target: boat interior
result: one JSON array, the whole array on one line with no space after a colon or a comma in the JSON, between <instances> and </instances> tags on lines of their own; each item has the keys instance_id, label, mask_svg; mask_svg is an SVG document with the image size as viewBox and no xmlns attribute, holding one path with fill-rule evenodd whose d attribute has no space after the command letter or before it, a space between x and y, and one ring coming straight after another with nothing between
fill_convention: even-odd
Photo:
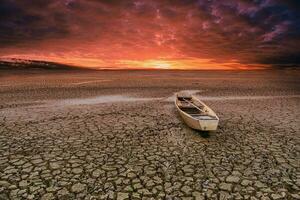
<instances>
[{"instance_id":1,"label":"boat interior","mask_svg":"<svg viewBox=\"0 0 300 200\"><path fill-rule=\"evenodd\" d=\"M217 118L215 117L210 115L204 111L204 106L202 105L195 105L195 104L192 99L192 97L177 97L178 101L177 102L178 107L184 112L188 114L194 118L198 119L207 120L213 120Z\"/></svg>"}]
</instances>

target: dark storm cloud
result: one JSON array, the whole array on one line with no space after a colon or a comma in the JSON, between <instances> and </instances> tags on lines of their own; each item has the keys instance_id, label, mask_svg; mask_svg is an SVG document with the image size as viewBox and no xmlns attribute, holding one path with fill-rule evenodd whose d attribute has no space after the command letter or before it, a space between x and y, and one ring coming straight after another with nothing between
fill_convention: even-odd
<instances>
[{"instance_id":1,"label":"dark storm cloud","mask_svg":"<svg viewBox=\"0 0 300 200\"><path fill-rule=\"evenodd\" d=\"M262 62L260 63L272 65L279 68L292 67L299 67L300 65L300 52L298 49L294 52L290 53L283 53L279 55L274 55L270 57L266 57L260 60Z\"/></svg>"},{"instance_id":2,"label":"dark storm cloud","mask_svg":"<svg viewBox=\"0 0 300 200\"><path fill-rule=\"evenodd\" d=\"M64 18L64 14L60 12L50 12L50 5L53 3L50 1L22 1L6 0L2 0L0 4L0 43L1 47L21 42L31 42L35 40L42 39L49 37L61 37L65 36L69 32L66 28L68 22Z\"/></svg>"},{"instance_id":3,"label":"dark storm cloud","mask_svg":"<svg viewBox=\"0 0 300 200\"><path fill-rule=\"evenodd\" d=\"M300 65L298 48L300 44L300 2L296 0L167 0L45 0L25 0L21 1L13 0L0 0L0 49L21 47L24 51L37 50L34 46L58 39L61 46L65 42L64 48L65 52L75 48L78 52L85 52L90 51L103 57L113 57L118 58L139 56L149 60L155 50L164 56L183 58L187 57L211 59L221 62L228 62L233 60L245 64L296 65ZM51 42L45 46L54 51L55 44Z\"/></svg>"}]
</instances>

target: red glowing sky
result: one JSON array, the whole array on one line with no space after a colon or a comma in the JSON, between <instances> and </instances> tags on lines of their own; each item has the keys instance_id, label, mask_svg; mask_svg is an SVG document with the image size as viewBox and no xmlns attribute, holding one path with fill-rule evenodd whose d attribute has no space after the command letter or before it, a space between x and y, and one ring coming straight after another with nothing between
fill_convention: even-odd
<instances>
[{"instance_id":1,"label":"red glowing sky","mask_svg":"<svg viewBox=\"0 0 300 200\"><path fill-rule=\"evenodd\" d=\"M254 69L269 68L275 66L299 66L299 37L300 30L299 3L287 0L259 0L255 1L247 0L122 0L47 0L43 1L33 0L22 1L10 0L3 0L0 6L0 58L16 58L51 61L80 66L100 68L144 68L187 69Z\"/></svg>"}]
</instances>

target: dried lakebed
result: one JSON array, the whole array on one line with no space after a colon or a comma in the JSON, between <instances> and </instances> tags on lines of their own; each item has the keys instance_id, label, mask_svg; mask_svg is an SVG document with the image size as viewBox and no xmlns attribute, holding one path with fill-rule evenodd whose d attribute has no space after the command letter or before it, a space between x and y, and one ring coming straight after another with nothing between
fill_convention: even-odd
<instances>
[{"instance_id":1,"label":"dried lakebed","mask_svg":"<svg viewBox=\"0 0 300 200\"><path fill-rule=\"evenodd\" d=\"M92 198L99 199L153 198L157 199L189 197L199 199L207 197L211 199L225 198L238 199L254 197L258 199L299 199L299 108L299 97L292 98L256 99L228 101L208 101L217 111L221 118L220 128L217 132L204 135L191 130L183 124L170 102L160 101L140 101L93 104L89 102L72 103L66 107L62 106L50 108L41 106L25 107L10 110L9 114L1 115L0 158L0 187L2 199L32 199L36 198L49 199L57 198L62 199L87 199ZM264 107L277 108L271 112Z\"/></svg>"},{"instance_id":2,"label":"dried lakebed","mask_svg":"<svg viewBox=\"0 0 300 200\"><path fill-rule=\"evenodd\" d=\"M86 83L75 88L66 88L51 85L49 75L46 86L32 86L25 80L13 79L17 83L24 81L29 85L26 89L16 86L0 87L0 164L0 199L157 199L265 199L300 199L300 154L300 125L300 103L298 82L289 77L277 82L277 76L258 79L269 82L262 84L254 78L234 79L222 88L224 78L217 77L210 82L200 80L201 87L193 87L191 82L182 82L187 85L178 87L176 82L168 82L168 74L162 74L167 78L155 85L150 76L134 82L122 80L123 89L118 86L108 84L122 84L117 82ZM199 94L221 119L219 129L215 132L207 134L191 130L181 121L170 96L175 92L186 88L203 89ZM68 75L68 83L90 81L78 75L81 80L73 80ZM94 76L100 79L108 76L102 72ZM10 85L11 80L7 78L0 83ZM137 84L146 88L130 88ZM200 74L190 74L191 78L201 76ZM108 93L112 87L116 87L112 93ZM88 87L85 84L100 84ZM123 77L114 72L115 77ZM255 89L247 90L248 85ZM65 84L63 79L58 84ZM114 101L108 102L111 97Z\"/></svg>"}]
</instances>

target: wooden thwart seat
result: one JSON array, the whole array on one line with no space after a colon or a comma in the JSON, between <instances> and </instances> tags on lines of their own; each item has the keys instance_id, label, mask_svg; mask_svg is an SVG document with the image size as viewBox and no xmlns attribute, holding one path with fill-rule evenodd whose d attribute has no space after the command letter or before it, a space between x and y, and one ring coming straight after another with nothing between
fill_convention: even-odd
<instances>
[{"instance_id":1,"label":"wooden thwart seat","mask_svg":"<svg viewBox=\"0 0 300 200\"><path fill-rule=\"evenodd\" d=\"M194 107L188 106L190 107L180 107L181 110L189 114L199 114L202 112L200 110Z\"/></svg>"}]
</instances>

